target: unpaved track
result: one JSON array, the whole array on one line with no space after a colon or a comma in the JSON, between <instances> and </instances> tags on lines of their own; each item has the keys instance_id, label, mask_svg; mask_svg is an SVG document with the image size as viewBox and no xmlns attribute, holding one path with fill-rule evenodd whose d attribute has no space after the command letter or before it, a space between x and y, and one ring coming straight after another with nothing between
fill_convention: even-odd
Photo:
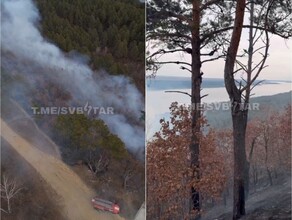
<instances>
[{"instance_id":1,"label":"unpaved track","mask_svg":"<svg viewBox=\"0 0 292 220\"><path fill-rule=\"evenodd\" d=\"M1 135L23 158L34 167L43 178L56 192L61 198L61 204L64 208L64 215L68 217L68 220L120 220L124 219L117 215L113 215L109 213L99 212L92 208L90 201L94 194L93 190L89 189L79 177L79 176L72 171L69 167L60 160L37 149L37 147L33 146L27 141L16 133L1 119Z\"/></svg>"}]
</instances>

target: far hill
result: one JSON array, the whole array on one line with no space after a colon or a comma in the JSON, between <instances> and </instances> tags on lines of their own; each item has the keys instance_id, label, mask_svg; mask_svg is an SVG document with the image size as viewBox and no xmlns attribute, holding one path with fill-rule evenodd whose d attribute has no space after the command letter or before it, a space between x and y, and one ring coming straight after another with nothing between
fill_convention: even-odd
<instances>
[{"instance_id":1,"label":"far hill","mask_svg":"<svg viewBox=\"0 0 292 220\"><path fill-rule=\"evenodd\" d=\"M270 96L264 96L252 98L250 99L251 106L258 106L253 104L255 103L259 105L259 110L255 109L250 109L248 119L251 120L255 118L263 119L273 112L276 112L283 111L286 106L291 104L292 91L286 93L282 93ZM230 109L228 110L223 110L221 106L222 103L229 103L227 102L223 102L219 104L216 106L220 106L220 109L218 110L207 111L206 114L208 121L211 126L211 127L220 128L230 128L232 124L231 123L231 116Z\"/></svg>"}]
</instances>

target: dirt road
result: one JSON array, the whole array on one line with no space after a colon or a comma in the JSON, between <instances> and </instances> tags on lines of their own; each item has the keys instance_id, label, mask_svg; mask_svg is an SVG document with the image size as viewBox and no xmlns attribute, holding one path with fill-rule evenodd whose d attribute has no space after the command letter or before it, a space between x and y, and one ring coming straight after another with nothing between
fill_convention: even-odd
<instances>
[{"instance_id":1,"label":"dirt road","mask_svg":"<svg viewBox=\"0 0 292 220\"><path fill-rule=\"evenodd\" d=\"M34 167L43 178L56 192L60 196L63 201L59 201L64 208L64 215L70 220L120 220L124 219L117 215L113 215L109 213L99 212L93 209L90 202L95 193L85 185L83 181L65 164L60 160L39 150L39 149L31 144L15 132L1 119L1 135L23 158Z\"/></svg>"}]
</instances>

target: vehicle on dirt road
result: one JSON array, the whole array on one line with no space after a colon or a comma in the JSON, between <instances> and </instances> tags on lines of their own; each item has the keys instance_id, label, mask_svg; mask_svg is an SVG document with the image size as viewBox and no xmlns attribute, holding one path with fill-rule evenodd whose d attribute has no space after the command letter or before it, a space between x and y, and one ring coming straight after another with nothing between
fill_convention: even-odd
<instances>
[{"instance_id":1,"label":"vehicle on dirt road","mask_svg":"<svg viewBox=\"0 0 292 220\"><path fill-rule=\"evenodd\" d=\"M105 200L101 199L97 197L93 197L91 201L94 208L102 211L106 211L110 212L114 214L119 214L120 210L120 208L118 204Z\"/></svg>"}]
</instances>

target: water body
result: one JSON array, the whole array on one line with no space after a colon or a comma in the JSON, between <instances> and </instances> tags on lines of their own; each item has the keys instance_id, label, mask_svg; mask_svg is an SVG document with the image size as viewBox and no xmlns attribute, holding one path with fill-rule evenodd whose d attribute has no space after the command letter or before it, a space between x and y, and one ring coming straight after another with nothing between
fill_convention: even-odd
<instances>
[{"instance_id":1,"label":"water body","mask_svg":"<svg viewBox=\"0 0 292 220\"><path fill-rule=\"evenodd\" d=\"M174 93L168 93L165 91L178 91L190 93L191 82L189 77L168 77L158 76L154 79L148 79L146 86L147 93L146 94L147 117L146 126L147 134L147 138L150 138L159 128L159 120L162 118L169 118L169 107L172 102L176 101L180 104L190 104L191 100L190 97L184 94ZM201 93L203 95L209 95L202 99L202 103L210 103L228 101L229 99L228 95L225 88L223 79L204 79L202 86L203 89ZM262 83L253 89L252 93L252 97L267 96L288 92L292 90L292 86L291 82L285 81L267 80Z\"/></svg>"}]
</instances>

